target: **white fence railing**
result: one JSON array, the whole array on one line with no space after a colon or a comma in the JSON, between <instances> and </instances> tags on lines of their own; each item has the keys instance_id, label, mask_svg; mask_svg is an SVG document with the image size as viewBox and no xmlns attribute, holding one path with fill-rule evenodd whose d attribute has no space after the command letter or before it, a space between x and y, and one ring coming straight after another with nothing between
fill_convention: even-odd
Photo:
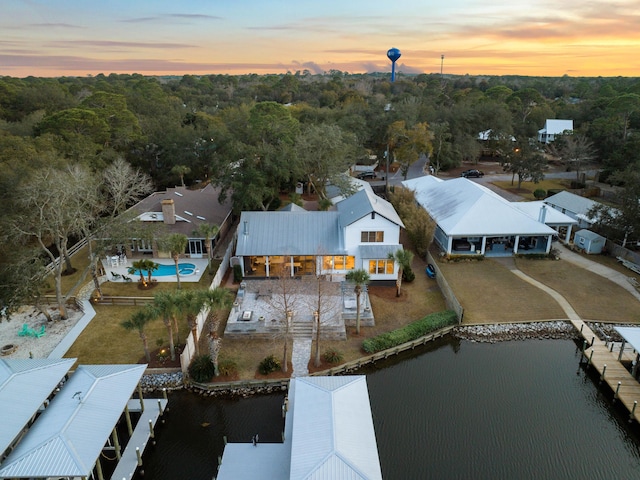
<instances>
[{"instance_id":1,"label":"white fence railing","mask_svg":"<svg viewBox=\"0 0 640 480\"><path fill-rule=\"evenodd\" d=\"M215 275L209 288L214 289L221 285L223 279L230 265L230 259L234 250L237 231L233 236L226 250L218 270ZM189 365L196 351L194 339L192 333L189 334L185 342L185 347L180 356L181 371L186 374ZM205 325L209 310L204 308L198 315L196 321L198 338L201 338L202 331Z\"/></svg>"},{"instance_id":2,"label":"white fence railing","mask_svg":"<svg viewBox=\"0 0 640 480\"><path fill-rule=\"evenodd\" d=\"M87 238L84 238L69 249L68 252L69 257L71 257L81 249L86 246L88 242ZM56 260L48 264L45 268L46 276L52 273L57 265L63 260L61 255L56 258Z\"/></svg>"}]
</instances>

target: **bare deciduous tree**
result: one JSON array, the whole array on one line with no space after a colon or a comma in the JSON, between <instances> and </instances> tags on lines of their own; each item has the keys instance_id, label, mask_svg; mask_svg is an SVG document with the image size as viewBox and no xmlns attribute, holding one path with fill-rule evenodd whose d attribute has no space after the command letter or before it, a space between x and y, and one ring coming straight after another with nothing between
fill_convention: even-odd
<instances>
[{"instance_id":1,"label":"bare deciduous tree","mask_svg":"<svg viewBox=\"0 0 640 480\"><path fill-rule=\"evenodd\" d=\"M289 345L292 340L293 323L297 308L301 307L300 300L301 282L290 276L290 272L284 263L277 273L279 276L268 281L271 292L271 297L267 302L268 309L275 315L278 320L281 327L277 337L282 339L283 343L283 350L282 371L287 373L288 369Z\"/></svg>"}]
</instances>

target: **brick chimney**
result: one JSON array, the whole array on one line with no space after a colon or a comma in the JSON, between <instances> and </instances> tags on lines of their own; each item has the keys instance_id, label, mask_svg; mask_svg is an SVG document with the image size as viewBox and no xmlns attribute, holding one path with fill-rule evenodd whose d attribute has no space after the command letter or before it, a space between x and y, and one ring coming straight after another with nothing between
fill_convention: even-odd
<instances>
[{"instance_id":1,"label":"brick chimney","mask_svg":"<svg viewBox=\"0 0 640 480\"><path fill-rule=\"evenodd\" d=\"M176 223L175 211L175 207L173 199L166 199L161 201L162 205L163 219L165 224L172 225Z\"/></svg>"}]
</instances>

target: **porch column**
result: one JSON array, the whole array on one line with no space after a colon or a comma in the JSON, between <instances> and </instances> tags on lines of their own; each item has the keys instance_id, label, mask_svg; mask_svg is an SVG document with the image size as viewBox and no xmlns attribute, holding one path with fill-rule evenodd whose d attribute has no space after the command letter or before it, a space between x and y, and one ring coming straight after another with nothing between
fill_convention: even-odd
<instances>
[{"instance_id":1,"label":"porch column","mask_svg":"<svg viewBox=\"0 0 640 480\"><path fill-rule=\"evenodd\" d=\"M514 255L518 253L519 239L519 235L516 235L515 238L514 242L513 253Z\"/></svg>"},{"instance_id":2,"label":"porch column","mask_svg":"<svg viewBox=\"0 0 640 480\"><path fill-rule=\"evenodd\" d=\"M486 243L487 239L486 236L484 236L482 237L481 250L481 255L485 255L486 247Z\"/></svg>"},{"instance_id":3,"label":"porch column","mask_svg":"<svg viewBox=\"0 0 640 480\"><path fill-rule=\"evenodd\" d=\"M547 242L545 254L549 254L551 248L553 236L551 235L550 234L547 238Z\"/></svg>"},{"instance_id":4,"label":"porch column","mask_svg":"<svg viewBox=\"0 0 640 480\"><path fill-rule=\"evenodd\" d=\"M269 256L265 256L265 271L266 277L269 277L270 275L270 267Z\"/></svg>"},{"instance_id":5,"label":"porch column","mask_svg":"<svg viewBox=\"0 0 640 480\"><path fill-rule=\"evenodd\" d=\"M451 255L452 249L452 244L453 240L452 237L448 236L447 239L447 254Z\"/></svg>"},{"instance_id":6,"label":"porch column","mask_svg":"<svg viewBox=\"0 0 640 480\"><path fill-rule=\"evenodd\" d=\"M572 229L572 225L568 225L567 229L567 233L565 239L565 243L569 243L571 236Z\"/></svg>"}]
</instances>

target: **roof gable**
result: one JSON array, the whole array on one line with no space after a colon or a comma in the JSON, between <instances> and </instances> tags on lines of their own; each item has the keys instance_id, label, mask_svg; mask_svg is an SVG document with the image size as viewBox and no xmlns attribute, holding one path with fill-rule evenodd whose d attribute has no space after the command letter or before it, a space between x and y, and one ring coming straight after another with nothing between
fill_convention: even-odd
<instances>
[{"instance_id":1,"label":"roof gable","mask_svg":"<svg viewBox=\"0 0 640 480\"><path fill-rule=\"evenodd\" d=\"M301 377L296 379L293 419L293 424L290 479L322 479L337 478L360 479L382 479L366 383L366 377L362 376L332 377L321 379L317 377ZM342 378L336 382L332 378Z\"/></svg>"},{"instance_id":2,"label":"roof gable","mask_svg":"<svg viewBox=\"0 0 640 480\"><path fill-rule=\"evenodd\" d=\"M363 189L336 204L337 209L340 214L340 226L345 227L368 215L373 212L400 226L405 227L391 203L374 194L370 189Z\"/></svg>"}]
</instances>

